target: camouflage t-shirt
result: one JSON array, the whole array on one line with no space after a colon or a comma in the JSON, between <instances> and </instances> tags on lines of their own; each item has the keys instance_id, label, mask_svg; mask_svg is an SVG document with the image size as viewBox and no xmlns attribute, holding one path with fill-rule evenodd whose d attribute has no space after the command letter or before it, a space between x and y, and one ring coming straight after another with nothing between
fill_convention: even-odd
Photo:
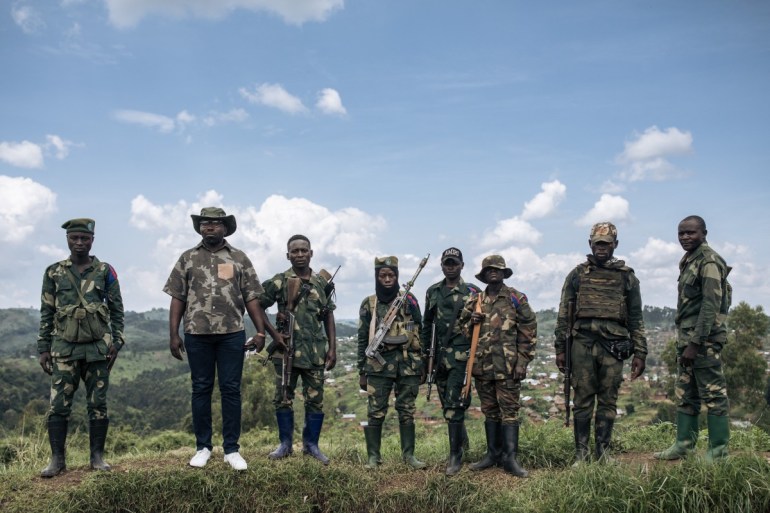
<instances>
[{"instance_id":1,"label":"camouflage t-shirt","mask_svg":"<svg viewBox=\"0 0 770 513\"><path fill-rule=\"evenodd\" d=\"M184 320L184 333L199 335L232 333L244 330L243 315L246 303L257 298L263 290L256 272L251 262L244 253L225 242L224 247L212 253L201 241L197 246L184 252L180 257L172 270L162 291L185 303Z\"/></svg>"},{"instance_id":2,"label":"camouflage t-shirt","mask_svg":"<svg viewBox=\"0 0 770 513\"><path fill-rule=\"evenodd\" d=\"M69 357L73 359L87 359L91 361L105 358L103 353L112 342L119 348L124 344L124 313L121 293L117 274L111 265L93 256L91 265L84 270L82 274L72 267L72 262L69 258L48 267L44 273L41 296L41 313L39 334L37 342L38 352L51 352L53 357ZM81 291L87 303L106 303L109 311L110 328L101 341L93 341L101 347L91 347L92 344L72 343L63 340L57 330L54 321L57 310L67 306L80 304L80 297L75 286L81 287L87 281L88 289Z\"/></svg>"},{"instance_id":3,"label":"camouflage t-shirt","mask_svg":"<svg viewBox=\"0 0 770 513\"><path fill-rule=\"evenodd\" d=\"M529 304L526 295L511 287L503 285L497 296L489 296L485 290L478 295L471 295L466 300L458 322L466 337L470 340L472 335L471 316L475 309L477 298L482 298L481 310L485 315L481 325L478 345L472 373L474 377L489 380L511 379L516 366L526 367L534 357L537 333L536 317Z\"/></svg>"}]
</instances>

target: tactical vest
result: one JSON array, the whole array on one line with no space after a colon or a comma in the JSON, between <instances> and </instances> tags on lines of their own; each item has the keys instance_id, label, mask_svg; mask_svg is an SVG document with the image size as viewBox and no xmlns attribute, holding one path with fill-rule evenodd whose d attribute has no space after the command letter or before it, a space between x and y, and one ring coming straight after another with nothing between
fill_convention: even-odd
<instances>
[{"instance_id":1,"label":"tactical vest","mask_svg":"<svg viewBox=\"0 0 770 513\"><path fill-rule=\"evenodd\" d=\"M420 349L419 341L411 315L407 310L407 303L405 302L402 307L400 312L402 320L394 320L387 334L383 340L385 345L390 346L402 345L410 343L410 349ZM377 298L375 294L369 297L369 303L372 314L372 320L370 324L370 341L380 321L377 315Z\"/></svg>"},{"instance_id":2,"label":"tactical vest","mask_svg":"<svg viewBox=\"0 0 770 513\"><path fill-rule=\"evenodd\" d=\"M578 268L578 285L576 311L576 318L591 318L613 320L625 325L627 317L627 310L625 298L625 273L630 269L625 266L617 269L610 269L582 264Z\"/></svg>"}]
</instances>

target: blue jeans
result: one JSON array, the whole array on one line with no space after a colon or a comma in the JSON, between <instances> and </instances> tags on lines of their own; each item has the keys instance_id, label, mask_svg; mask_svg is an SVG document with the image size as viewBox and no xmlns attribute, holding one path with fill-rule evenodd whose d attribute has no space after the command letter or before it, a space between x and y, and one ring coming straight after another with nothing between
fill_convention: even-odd
<instances>
[{"instance_id":1,"label":"blue jeans","mask_svg":"<svg viewBox=\"0 0 770 513\"><path fill-rule=\"evenodd\" d=\"M244 358L245 331L235 333L211 335L199 335L185 334L184 343L191 372L192 390L192 413L197 451L205 448L212 449L212 430L211 399L216 372L218 379L221 398L223 447L225 454L238 452L241 426L241 382Z\"/></svg>"}]
</instances>

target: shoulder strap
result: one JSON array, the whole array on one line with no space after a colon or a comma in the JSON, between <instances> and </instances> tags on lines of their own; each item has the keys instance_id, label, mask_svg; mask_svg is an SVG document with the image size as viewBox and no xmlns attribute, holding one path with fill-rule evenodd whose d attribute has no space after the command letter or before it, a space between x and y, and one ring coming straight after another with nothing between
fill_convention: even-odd
<instances>
[{"instance_id":1,"label":"shoulder strap","mask_svg":"<svg viewBox=\"0 0 770 513\"><path fill-rule=\"evenodd\" d=\"M79 281L77 277L70 266L68 268L69 273L68 276L77 292L80 299L81 303L84 307L88 304L85 299L80 286L77 282ZM85 283L86 290L92 281L93 283L95 270L89 274L88 278ZM74 276L75 280L72 280Z\"/></svg>"},{"instance_id":2,"label":"shoulder strap","mask_svg":"<svg viewBox=\"0 0 770 513\"><path fill-rule=\"evenodd\" d=\"M369 296L369 301L371 312L371 317L369 329L369 343L373 339L376 331L377 315L376 308L377 304L377 300L376 295Z\"/></svg>"}]
</instances>

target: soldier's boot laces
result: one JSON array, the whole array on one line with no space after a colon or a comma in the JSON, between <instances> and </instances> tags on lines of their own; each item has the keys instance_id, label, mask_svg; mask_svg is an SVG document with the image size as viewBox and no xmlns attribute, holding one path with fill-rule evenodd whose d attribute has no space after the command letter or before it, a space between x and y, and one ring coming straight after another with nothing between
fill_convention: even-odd
<instances>
[{"instance_id":1,"label":"soldier's boot laces","mask_svg":"<svg viewBox=\"0 0 770 513\"><path fill-rule=\"evenodd\" d=\"M519 423L515 424L508 424L502 425L503 451L502 461L504 471L518 477L527 477L529 472L522 468L517 460L519 435Z\"/></svg>"},{"instance_id":2,"label":"soldier's boot laces","mask_svg":"<svg viewBox=\"0 0 770 513\"><path fill-rule=\"evenodd\" d=\"M468 434L465 430L465 424L462 422L450 422L448 425L448 431L450 452L448 462L445 473L448 476L456 475L462 468L463 446L463 434Z\"/></svg>"},{"instance_id":3,"label":"soldier's boot laces","mask_svg":"<svg viewBox=\"0 0 770 513\"><path fill-rule=\"evenodd\" d=\"M285 458L292 454L293 450L292 443L293 445L294 414L292 410L286 409L281 409L276 411L276 417L279 433L279 446L268 455L268 459L275 460Z\"/></svg>"},{"instance_id":4,"label":"soldier's boot laces","mask_svg":"<svg viewBox=\"0 0 770 513\"><path fill-rule=\"evenodd\" d=\"M708 435L708 448L705 457L706 462L711 463L721 460L727 457L728 453L729 431L729 416L724 416L707 415Z\"/></svg>"},{"instance_id":5,"label":"soldier's boot laces","mask_svg":"<svg viewBox=\"0 0 770 513\"><path fill-rule=\"evenodd\" d=\"M328 465L330 461L328 457L322 453L318 445L319 440L324 418L323 412L315 412L313 413L306 413L305 420L305 426L303 430L303 454L310 455L325 465Z\"/></svg>"},{"instance_id":6,"label":"soldier's boot laces","mask_svg":"<svg viewBox=\"0 0 770 513\"><path fill-rule=\"evenodd\" d=\"M109 423L109 419L92 419L89 423L90 455L90 468L96 470L107 471L111 471L111 466L104 461L104 450Z\"/></svg>"},{"instance_id":7,"label":"soldier's boot laces","mask_svg":"<svg viewBox=\"0 0 770 513\"><path fill-rule=\"evenodd\" d=\"M376 469L381 462L380 450L381 444L382 425L378 425L376 426L368 426L364 427L364 431L367 449L367 464L364 466L368 469Z\"/></svg>"},{"instance_id":8,"label":"soldier's boot laces","mask_svg":"<svg viewBox=\"0 0 770 513\"><path fill-rule=\"evenodd\" d=\"M402 454L403 461L413 469L417 470L425 468L428 465L414 457L415 443L415 425L413 424L399 425Z\"/></svg>"},{"instance_id":9,"label":"soldier's boot laces","mask_svg":"<svg viewBox=\"0 0 770 513\"><path fill-rule=\"evenodd\" d=\"M576 468L589 461L589 443L591 424L591 418L583 419L575 418L573 423L575 446L575 462L572 468Z\"/></svg>"},{"instance_id":10,"label":"soldier's boot laces","mask_svg":"<svg viewBox=\"0 0 770 513\"><path fill-rule=\"evenodd\" d=\"M606 463L613 463L617 462L610 455L611 440L614 423L614 419L602 418L597 418L595 425L595 453L597 462Z\"/></svg>"},{"instance_id":11,"label":"soldier's boot laces","mask_svg":"<svg viewBox=\"0 0 770 513\"><path fill-rule=\"evenodd\" d=\"M41 477L46 478L51 478L66 470L65 449L68 423L67 420L55 419L49 419L47 425L52 456L48 466L41 471Z\"/></svg>"},{"instance_id":12,"label":"soldier's boot laces","mask_svg":"<svg viewBox=\"0 0 770 513\"><path fill-rule=\"evenodd\" d=\"M470 465L471 470L477 471L482 470L499 465L501 461L502 443L501 423L494 421L485 421L484 425L485 429L487 447L487 451L483 458L478 462Z\"/></svg>"},{"instance_id":13,"label":"soldier's boot laces","mask_svg":"<svg viewBox=\"0 0 770 513\"><path fill-rule=\"evenodd\" d=\"M689 415L679 412L677 415L677 431L675 443L667 449L653 454L655 458L663 460L675 460L683 458L689 455L694 451L699 433L698 426L698 416Z\"/></svg>"}]
</instances>

